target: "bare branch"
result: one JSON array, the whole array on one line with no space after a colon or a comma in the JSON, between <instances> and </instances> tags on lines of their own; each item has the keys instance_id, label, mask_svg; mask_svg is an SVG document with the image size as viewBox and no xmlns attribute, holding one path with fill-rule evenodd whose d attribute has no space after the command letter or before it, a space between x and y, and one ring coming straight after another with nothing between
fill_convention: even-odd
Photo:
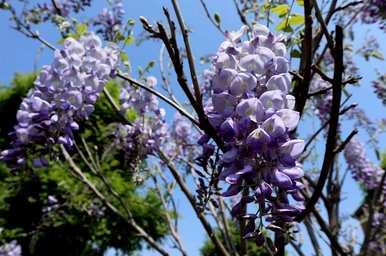
<instances>
[{"instance_id":1,"label":"bare branch","mask_svg":"<svg viewBox=\"0 0 386 256\"><path fill-rule=\"evenodd\" d=\"M306 208L296 219L296 221L300 221L311 212L318 200L325 184L335 155L334 151L336 143L336 136L339 119L339 111L342 92L341 90L343 71L344 73L343 60L343 31L340 26L336 26L336 45L334 48L334 75L333 92L333 96L331 110L330 115L331 119L327 139L324 158L322 167L317 185L311 197L306 206Z\"/></svg>"}]
</instances>

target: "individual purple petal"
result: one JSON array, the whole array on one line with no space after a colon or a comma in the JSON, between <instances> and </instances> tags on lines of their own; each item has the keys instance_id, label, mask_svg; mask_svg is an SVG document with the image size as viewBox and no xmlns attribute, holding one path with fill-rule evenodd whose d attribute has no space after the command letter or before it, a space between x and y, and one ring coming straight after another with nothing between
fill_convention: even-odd
<instances>
[{"instance_id":1,"label":"individual purple petal","mask_svg":"<svg viewBox=\"0 0 386 256\"><path fill-rule=\"evenodd\" d=\"M256 188L255 193L256 197L258 197L262 196L266 198L270 197L273 191L272 186L267 183L264 181L262 181L260 185Z\"/></svg>"},{"instance_id":2,"label":"individual purple petal","mask_svg":"<svg viewBox=\"0 0 386 256\"><path fill-rule=\"evenodd\" d=\"M236 195L242 190L242 186L239 184L233 184L235 185L230 185L226 191L222 193L222 196L227 197Z\"/></svg>"},{"instance_id":3,"label":"individual purple petal","mask_svg":"<svg viewBox=\"0 0 386 256\"><path fill-rule=\"evenodd\" d=\"M274 171L274 176L273 174L274 181L279 187L283 189L287 189L287 188L291 187L292 183L291 178L286 175L280 171L276 169Z\"/></svg>"},{"instance_id":4,"label":"individual purple petal","mask_svg":"<svg viewBox=\"0 0 386 256\"><path fill-rule=\"evenodd\" d=\"M220 71L218 75L217 73L213 78L213 85L212 87L214 91L214 93L220 93L224 91L228 90L229 87L232 81L237 74L237 71L233 69L231 69L225 68Z\"/></svg>"},{"instance_id":5,"label":"individual purple petal","mask_svg":"<svg viewBox=\"0 0 386 256\"><path fill-rule=\"evenodd\" d=\"M296 166L294 167L286 168L284 167L280 168L279 166L280 171L285 174L292 179L299 179L304 176L304 172L302 168L300 166Z\"/></svg>"},{"instance_id":6,"label":"individual purple petal","mask_svg":"<svg viewBox=\"0 0 386 256\"><path fill-rule=\"evenodd\" d=\"M291 79L289 74L287 73L283 73L285 74L276 75L272 76L267 82L266 85L268 90L280 90L284 93L288 93L291 83Z\"/></svg>"},{"instance_id":7,"label":"individual purple petal","mask_svg":"<svg viewBox=\"0 0 386 256\"><path fill-rule=\"evenodd\" d=\"M264 116L264 109L262 104L259 99L255 98L251 98L247 99L244 99L238 104L236 108L236 112L239 116L244 117L248 117L252 120L256 122L262 120Z\"/></svg>"},{"instance_id":8,"label":"individual purple petal","mask_svg":"<svg viewBox=\"0 0 386 256\"><path fill-rule=\"evenodd\" d=\"M247 55L240 60L240 65L245 71L250 72L257 74L264 74L265 72L265 65L266 61L264 57L256 54L252 55Z\"/></svg>"},{"instance_id":9,"label":"individual purple petal","mask_svg":"<svg viewBox=\"0 0 386 256\"><path fill-rule=\"evenodd\" d=\"M232 175L227 176L225 179L226 182L233 185L234 184L239 184L240 182L240 180L241 176L236 174L232 174Z\"/></svg>"},{"instance_id":10,"label":"individual purple petal","mask_svg":"<svg viewBox=\"0 0 386 256\"><path fill-rule=\"evenodd\" d=\"M222 93L218 94L214 94L212 97L212 101L214 109L216 112L224 114L226 116L228 116L232 114L237 103L237 99L233 96L227 93Z\"/></svg>"},{"instance_id":11,"label":"individual purple petal","mask_svg":"<svg viewBox=\"0 0 386 256\"><path fill-rule=\"evenodd\" d=\"M232 118L228 118L221 124L220 129L220 134L225 141L233 141L238 135L238 128Z\"/></svg>"},{"instance_id":12,"label":"individual purple petal","mask_svg":"<svg viewBox=\"0 0 386 256\"><path fill-rule=\"evenodd\" d=\"M245 73L238 73L234 78L231 83L229 89L231 94L235 96L240 96L246 92L249 91L253 90L257 85L257 81L255 77L249 74Z\"/></svg>"},{"instance_id":13,"label":"individual purple petal","mask_svg":"<svg viewBox=\"0 0 386 256\"><path fill-rule=\"evenodd\" d=\"M285 103L282 91L278 90L274 90L270 91L267 91L262 94L259 99L262 103L264 107L268 109L271 108L275 110L278 110L283 108Z\"/></svg>"},{"instance_id":14,"label":"individual purple petal","mask_svg":"<svg viewBox=\"0 0 386 256\"><path fill-rule=\"evenodd\" d=\"M281 118L288 130L288 131L292 131L297 127L300 117L300 116L299 112L288 109L282 109L276 112L276 114Z\"/></svg>"},{"instance_id":15,"label":"individual purple petal","mask_svg":"<svg viewBox=\"0 0 386 256\"><path fill-rule=\"evenodd\" d=\"M281 160L285 163L292 163L303 153L304 147L304 141L299 139L294 139L296 140L291 140L281 145L280 150L279 148Z\"/></svg>"},{"instance_id":16,"label":"individual purple petal","mask_svg":"<svg viewBox=\"0 0 386 256\"><path fill-rule=\"evenodd\" d=\"M295 107L295 97L291 95L286 95L286 108L293 110Z\"/></svg>"},{"instance_id":17,"label":"individual purple petal","mask_svg":"<svg viewBox=\"0 0 386 256\"><path fill-rule=\"evenodd\" d=\"M238 151L237 148L233 147L235 148L233 148L229 150L224 153L222 158L225 163L230 163L234 161L236 159Z\"/></svg>"},{"instance_id":18,"label":"individual purple petal","mask_svg":"<svg viewBox=\"0 0 386 256\"><path fill-rule=\"evenodd\" d=\"M199 145L203 145L207 143L208 143L208 142L210 138L210 136L206 134L203 134L199 139L197 142Z\"/></svg>"},{"instance_id":19,"label":"individual purple petal","mask_svg":"<svg viewBox=\"0 0 386 256\"><path fill-rule=\"evenodd\" d=\"M244 168L236 172L237 175L243 175L248 174L254 171L253 167L249 165L246 165Z\"/></svg>"},{"instance_id":20,"label":"individual purple petal","mask_svg":"<svg viewBox=\"0 0 386 256\"><path fill-rule=\"evenodd\" d=\"M206 116L208 116L208 119L211 125L215 127L219 127L222 123L224 120L225 119L223 115L214 113L210 113Z\"/></svg>"},{"instance_id":21,"label":"individual purple petal","mask_svg":"<svg viewBox=\"0 0 386 256\"><path fill-rule=\"evenodd\" d=\"M261 127L265 131L269 134L270 137L276 138L280 136L284 135L284 134L286 130L285 125L281 118L279 116L275 115L271 116L271 117L264 121Z\"/></svg>"},{"instance_id":22,"label":"individual purple petal","mask_svg":"<svg viewBox=\"0 0 386 256\"><path fill-rule=\"evenodd\" d=\"M220 53L217 58L216 64L216 68L221 69L227 68L234 69L236 66L236 61L234 57L233 56L226 53Z\"/></svg>"},{"instance_id":23,"label":"individual purple petal","mask_svg":"<svg viewBox=\"0 0 386 256\"><path fill-rule=\"evenodd\" d=\"M270 139L270 137L267 132L263 129L261 128L257 128L249 134L246 140L247 145L254 149L260 149L262 145L269 143Z\"/></svg>"}]
</instances>

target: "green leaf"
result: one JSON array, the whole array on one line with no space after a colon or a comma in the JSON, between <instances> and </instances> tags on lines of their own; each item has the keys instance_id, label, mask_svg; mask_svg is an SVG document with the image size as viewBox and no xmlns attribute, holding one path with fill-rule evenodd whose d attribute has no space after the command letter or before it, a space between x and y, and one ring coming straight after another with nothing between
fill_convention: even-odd
<instances>
[{"instance_id":1,"label":"green leaf","mask_svg":"<svg viewBox=\"0 0 386 256\"><path fill-rule=\"evenodd\" d=\"M301 56L301 52L297 49L293 49L290 54L292 58L300 58Z\"/></svg>"},{"instance_id":2,"label":"green leaf","mask_svg":"<svg viewBox=\"0 0 386 256\"><path fill-rule=\"evenodd\" d=\"M76 29L77 35L81 36L82 35L86 32L87 32L87 28L88 28L87 24L81 23L79 24L77 24Z\"/></svg>"},{"instance_id":3,"label":"green leaf","mask_svg":"<svg viewBox=\"0 0 386 256\"><path fill-rule=\"evenodd\" d=\"M133 43L134 41L134 37L131 35L130 35L125 39L124 43L125 45L129 45Z\"/></svg>"},{"instance_id":4,"label":"green leaf","mask_svg":"<svg viewBox=\"0 0 386 256\"><path fill-rule=\"evenodd\" d=\"M266 10L269 9L271 5L269 1L268 1L264 3L262 7L264 7L262 8Z\"/></svg>"},{"instance_id":5,"label":"green leaf","mask_svg":"<svg viewBox=\"0 0 386 256\"><path fill-rule=\"evenodd\" d=\"M217 13L214 14L214 19L217 25L221 24L221 18L219 14Z\"/></svg>"},{"instance_id":6,"label":"green leaf","mask_svg":"<svg viewBox=\"0 0 386 256\"><path fill-rule=\"evenodd\" d=\"M282 17L283 16L287 15L289 11L290 8L289 8L288 4L281 4L276 6L271 9L271 12L276 14Z\"/></svg>"},{"instance_id":7,"label":"green leaf","mask_svg":"<svg viewBox=\"0 0 386 256\"><path fill-rule=\"evenodd\" d=\"M9 9L9 4L4 2L5 3L0 3L0 9L5 9L3 10Z\"/></svg>"},{"instance_id":8,"label":"green leaf","mask_svg":"<svg viewBox=\"0 0 386 256\"><path fill-rule=\"evenodd\" d=\"M130 108L127 111L126 115L128 119L130 122L134 122L137 118L138 114L137 113L134 109Z\"/></svg>"},{"instance_id":9,"label":"green leaf","mask_svg":"<svg viewBox=\"0 0 386 256\"><path fill-rule=\"evenodd\" d=\"M289 22L288 20L289 25L296 26L304 24L304 20L305 20L303 15L298 14L294 14L289 17Z\"/></svg>"},{"instance_id":10,"label":"green leaf","mask_svg":"<svg viewBox=\"0 0 386 256\"><path fill-rule=\"evenodd\" d=\"M135 20L133 19L129 19L127 22L127 23L129 26L133 26L135 24Z\"/></svg>"},{"instance_id":11,"label":"green leaf","mask_svg":"<svg viewBox=\"0 0 386 256\"><path fill-rule=\"evenodd\" d=\"M296 0L296 3L300 6L304 6L304 0Z\"/></svg>"},{"instance_id":12,"label":"green leaf","mask_svg":"<svg viewBox=\"0 0 386 256\"><path fill-rule=\"evenodd\" d=\"M279 31L292 32L293 30L288 21L286 20L288 19L285 19L281 21L275 29L277 31Z\"/></svg>"},{"instance_id":13,"label":"green leaf","mask_svg":"<svg viewBox=\"0 0 386 256\"><path fill-rule=\"evenodd\" d=\"M371 55L373 56L371 57L373 57L380 60L384 60L384 54L383 56L382 52L376 50L374 51L373 51Z\"/></svg>"},{"instance_id":14,"label":"green leaf","mask_svg":"<svg viewBox=\"0 0 386 256\"><path fill-rule=\"evenodd\" d=\"M124 40L126 39L124 35L118 31L117 31L114 36L114 40L115 42L119 42Z\"/></svg>"},{"instance_id":15,"label":"green leaf","mask_svg":"<svg viewBox=\"0 0 386 256\"><path fill-rule=\"evenodd\" d=\"M123 62L127 62L129 59L128 60L128 56L125 52L121 52L120 54L120 58Z\"/></svg>"}]
</instances>

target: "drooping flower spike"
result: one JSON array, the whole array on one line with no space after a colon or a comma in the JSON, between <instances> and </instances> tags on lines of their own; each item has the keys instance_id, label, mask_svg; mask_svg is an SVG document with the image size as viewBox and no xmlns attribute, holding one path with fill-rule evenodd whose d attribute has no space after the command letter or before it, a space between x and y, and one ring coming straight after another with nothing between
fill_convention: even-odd
<instances>
[{"instance_id":1,"label":"drooping flower spike","mask_svg":"<svg viewBox=\"0 0 386 256\"><path fill-rule=\"evenodd\" d=\"M237 33L229 33L226 41L221 44L217 53L213 59L213 65L206 74L209 86L209 98L205 108L207 116L226 144L226 148L221 158L222 171L219 178L230 185L222 196L235 196L247 191L247 196L243 196L233 207L232 214L236 216L247 214L241 211L241 204L254 202L258 208L257 214L247 215L256 218L263 218L267 221L282 225L293 220L302 211L302 206L291 202L304 200L299 191L302 187L300 179L303 175L302 167L297 161L304 148L304 141L290 137L290 132L296 128L299 120L299 113L293 110L294 102L294 97L288 94L291 86L291 80L288 63L284 38L274 36L265 26L257 26L253 33L252 39L242 42L243 29ZM261 231L253 225L243 235L249 238L256 238ZM209 147L209 142L203 138L199 142L204 145L204 152L208 153L205 149Z\"/></svg>"},{"instance_id":2,"label":"drooping flower spike","mask_svg":"<svg viewBox=\"0 0 386 256\"><path fill-rule=\"evenodd\" d=\"M55 50L54 59L51 65L44 66L34 83L34 87L22 102L17 113L17 124L12 135L14 139L10 149L1 152L0 159L5 161L11 166L17 166L26 162L26 153L30 145L36 144L41 146L41 156L33 161L35 166L47 165L47 161L43 156L56 144L61 144L67 147L73 147L73 131L79 130L79 124L93 112L95 103L106 82L111 78L118 61L118 51L113 47L103 47L100 39L94 33L76 40L70 37L64 41L64 48L60 50Z\"/></svg>"}]
</instances>

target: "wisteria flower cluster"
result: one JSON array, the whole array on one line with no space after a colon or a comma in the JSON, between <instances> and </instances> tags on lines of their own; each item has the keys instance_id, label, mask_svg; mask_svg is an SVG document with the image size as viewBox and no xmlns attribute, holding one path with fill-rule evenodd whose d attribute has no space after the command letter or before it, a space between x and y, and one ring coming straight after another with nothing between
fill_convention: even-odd
<instances>
[{"instance_id":1,"label":"wisteria flower cluster","mask_svg":"<svg viewBox=\"0 0 386 256\"><path fill-rule=\"evenodd\" d=\"M192 128L192 124L177 111L174 116L169 137L168 142L165 146L165 151L169 158L175 160L184 159L185 163L187 161L194 162L196 157L200 154L199 151L199 146L196 142L199 136L199 134Z\"/></svg>"},{"instance_id":2,"label":"wisteria flower cluster","mask_svg":"<svg viewBox=\"0 0 386 256\"><path fill-rule=\"evenodd\" d=\"M386 240L386 212L382 213L383 212L375 212L373 218L373 230L375 231L372 239L369 243L369 253L375 255L385 255L386 253L386 246L385 248Z\"/></svg>"},{"instance_id":3,"label":"wisteria flower cluster","mask_svg":"<svg viewBox=\"0 0 386 256\"><path fill-rule=\"evenodd\" d=\"M123 0L113 0L111 4L111 8L103 8L103 9L99 15L93 20L93 24L98 27L101 27L96 32L101 33L106 40L111 41L115 38L115 33L121 29L124 13L125 15L124 7L122 1Z\"/></svg>"},{"instance_id":4,"label":"wisteria flower cluster","mask_svg":"<svg viewBox=\"0 0 386 256\"><path fill-rule=\"evenodd\" d=\"M16 241L11 241L10 243L0 246L0 255L3 256L21 256L21 249L20 245L18 245Z\"/></svg>"},{"instance_id":5,"label":"wisteria flower cluster","mask_svg":"<svg viewBox=\"0 0 386 256\"><path fill-rule=\"evenodd\" d=\"M386 74L382 74L384 75L380 75L377 80L373 81L372 84L373 87L375 92L379 99L381 99L383 104L386 105Z\"/></svg>"},{"instance_id":6,"label":"wisteria flower cluster","mask_svg":"<svg viewBox=\"0 0 386 256\"><path fill-rule=\"evenodd\" d=\"M11 144L12 148L2 152L0 158L12 166L16 166L25 162L28 145L42 145L41 155L39 159L34 160L34 166L47 165L47 160L42 156L57 143L70 148L73 144L73 131L79 130L79 123L88 117L94 111L94 105L103 89L105 84L111 77L118 61L118 50L114 47L103 47L99 38L92 33L77 40L69 38L64 41L64 48L60 50L55 50L53 63L43 67L34 83L35 87L31 90L22 102L17 114L17 124L13 133L14 140Z\"/></svg>"},{"instance_id":7,"label":"wisteria flower cluster","mask_svg":"<svg viewBox=\"0 0 386 256\"><path fill-rule=\"evenodd\" d=\"M126 152L126 158L133 164L144 159L149 155L154 153L165 141L168 135L168 128L165 119L165 110L159 107L158 99L152 94L139 88L135 88L127 84L125 84L121 90L120 97L121 109L122 113L126 115L129 112L138 114L133 123L129 124L119 124L116 134L116 143ZM146 80L146 85L151 88L155 88L157 81L155 77L148 77Z\"/></svg>"},{"instance_id":8,"label":"wisteria flower cluster","mask_svg":"<svg viewBox=\"0 0 386 256\"><path fill-rule=\"evenodd\" d=\"M330 112L332 104L332 90L328 90L328 91L320 96L317 96L312 99L314 100L315 112L316 116L319 118L322 124L328 122L330 114ZM311 82L310 87L310 93L318 92L318 91L327 89L333 86L329 83L323 80L320 76L316 75Z\"/></svg>"},{"instance_id":9,"label":"wisteria flower cluster","mask_svg":"<svg viewBox=\"0 0 386 256\"><path fill-rule=\"evenodd\" d=\"M59 14L63 17L68 17L72 13L77 13L83 10L91 5L91 0L55 0L53 1L48 1L45 3L38 3L30 9L27 8L23 11L23 15L27 24L31 22L37 24L55 18L55 15Z\"/></svg>"},{"instance_id":10,"label":"wisteria flower cluster","mask_svg":"<svg viewBox=\"0 0 386 256\"><path fill-rule=\"evenodd\" d=\"M366 190L372 190L377 189L380 184L384 171L379 167L373 164L366 156L364 146L358 139L354 138L345 146L344 152L344 156L350 170L351 170L353 178L364 186ZM383 192L386 196L386 184L383 184Z\"/></svg>"},{"instance_id":11,"label":"wisteria flower cluster","mask_svg":"<svg viewBox=\"0 0 386 256\"><path fill-rule=\"evenodd\" d=\"M377 23L382 30L386 31L386 2L383 0L366 0L364 2L361 14L361 18L364 23L371 24Z\"/></svg>"},{"instance_id":12,"label":"wisteria flower cluster","mask_svg":"<svg viewBox=\"0 0 386 256\"><path fill-rule=\"evenodd\" d=\"M302 205L292 204L289 195L298 202L304 200L299 191L303 186L299 180L303 175L303 168L297 161L304 148L304 140L294 139L289 135L297 126L299 119L299 113L293 110L294 102L294 97L288 94L291 84L288 61L285 57L286 53L285 38L280 36L276 37L265 26L257 26L253 33L253 38L247 41L242 41L243 29L237 33L229 33L226 41L221 44L213 62L211 86L211 97L205 109L210 121L226 144L226 148L221 158L221 162L223 169L219 177L230 185L222 196L244 195L238 203L233 206L232 211L233 216L238 216L246 214L241 211L243 204L254 202L258 205L258 213L250 215L254 218L265 217L267 221L277 223L282 225L291 221L303 210ZM252 224L245 232L245 237L262 239L258 229ZM208 148L207 136L201 138L200 143ZM205 152L213 153L213 149Z\"/></svg>"}]
</instances>

